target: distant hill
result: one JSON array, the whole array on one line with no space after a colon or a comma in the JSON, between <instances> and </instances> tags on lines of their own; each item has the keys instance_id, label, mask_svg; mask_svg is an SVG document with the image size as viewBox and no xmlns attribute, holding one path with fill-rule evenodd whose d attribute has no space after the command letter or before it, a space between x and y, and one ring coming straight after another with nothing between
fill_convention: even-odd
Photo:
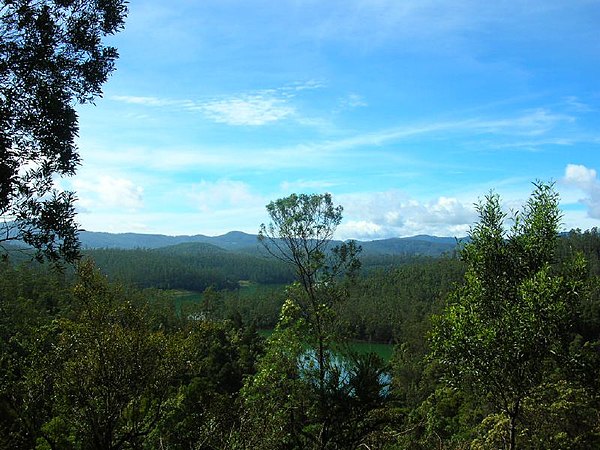
<instances>
[{"instance_id":1,"label":"distant hill","mask_svg":"<svg viewBox=\"0 0 600 450\"><path fill-rule=\"evenodd\" d=\"M171 236L156 234L127 233L113 234L114 233L82 231L79 235L82 246L85 249L111 248L126 249L153 249L188 243L204 243L214 245L226 250L232 250L236 251L251 247L256 247L258 243L257 236L237 231L233 231L223 235L214 237L202 235L189 235Z\"/></svg>"},{"instance_id":2,"label":"distant hill","mask_svg":"<svg viewBox=\"0 0 600 450\"><path fill-rule=\"evenodd\" d=\"M128 233L118 234L84 231L79 234L83 249L155 249L176 246L182 247L170 249L177 253L186 252L186 244L200 243L211 245L229 251L256 254L260 252L261 246L256 235L233 231L220 236L213 237L202 235L184 236L172 236L153 234ZM438 256L453 251L456 247L458 241L454 238L423 235L413 237L395 238L357 242L363 247L363 256L396 255L403 255ZM192 246L188 250L199 248Z\"/></svg>"},{"instance_id":3,"label":"distant hill","mask_svg":"<svg viewBox=\"0 0 600 450\"><path fill-rule=\"evenodd\" d=\"M359 242L363 249L363 255L368 256L391 255L409 255L432 256L437 256L454 251L457 245L457 238L441 237L423 235L418 236L402 238L393 238L363 242Z\"/></svg>"}]
</instances>

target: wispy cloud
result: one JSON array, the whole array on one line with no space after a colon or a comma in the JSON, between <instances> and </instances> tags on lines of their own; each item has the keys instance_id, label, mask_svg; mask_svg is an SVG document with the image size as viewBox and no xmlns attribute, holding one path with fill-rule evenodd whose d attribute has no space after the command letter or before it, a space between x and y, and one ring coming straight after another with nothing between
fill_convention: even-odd
<instances>
[{"instance_id":1,"label":"wispy cloud","mask_svg":"<svg viewBox=\"0 0 600 450\"><path fill-rule=\"evenodd\" d=\"M351 109L368 106L368 104L363 96L355 93L351 93L343 97L339 101L339 109L342 110Z\"/></svg>"},{"instance_id":2,"label":"wispy cloud","mask_svg":"<svg viewBox=\"0 0 600 450\"><path fill-rule=\"evenodd\" d=\"M171 100L154 97L140 96L133 96L117 95L110 98L115 101L124 103L144 106L157 107L161 107L175 105L180 104L180 102Z\"/></svg>"},{"instance_id":3,"label":"wispy cloud","mask_svg":"<svg viewBox=\"0 0 600 450\"><path fill-rule=\"evenodd\" d=\"M533 151L537 151L542 147L551 145L552 146L572 146L581 141L589 141L583 137L570 136L568 137L557 137L534 139L525 140L521 141L519 140L504 144L494 143L490 143L488 144L490 148L501 149L526 150Z\"/></svg>"},{"instance_id":4,"label":"wispy cloud","mask_svg":"<svg viewBox=\"0 0 600 450\"><path fill-rule=\"evenodd\" d=\"M425 163L416 154L405 154L385 147L390 144L405 142L424 142L431 139L450 140L457 136L490 136L490 141L485 148L498 151L511 147L529 151L529 145L570 145L569 139L554 135L552 130L572 121L572 117L545 111L533 110L507 117L493 118L468 118L460 120L422 122L349 135L334 139L307 139L297 144L277 146L265 146L248 145L243 142L227 142L219 144L206 144L194 142L171 145L140 145L122 148L117 151L113 148L102 148L92 142L85 142L81 147L86 163L115 168L132 167L144 168L158 172L188 170L194 167L202 167L208 170L226 168L230 170L246 170L250 169L273 170L290 168L301 169L308 167L333 167L351 164L367 164L392 158L394 164L402 163L406 166ZM502 136L502 141L492 140L493 136ZM253 115L249 113L245 120L250 121ZM595 139L588 136L588 141Z\"/></svg>"},{"instance_id":5,"label":"wispy cloud","mask_svg":"<svg viewBox=\"0 0 600 450\"><path fill-rule=\"evenodd\" d=\"M195 207L204 212L214 212L218 210L223 210L242 207L249 208L263 207L266 202L264 198L257 194L253 193L251 187L246 183L240 181L225 179L222 179L212 182L204 180L192 186L188 195Z\"/></svg>"},{"instance_id":6,"label":"wispy cloud","mask_svg":"<svg viewBox=\"0 0 600 450\"><path fill-rule=\"evenodd\" d=\"M169 107L191 112L199 112L213 122L234 126L260 126L279 121L293 116L297 113L297 109L292 103L293 99L303 91L322 88L325 84L319 81L312 80L305 82L299 82L277 88L260 90L204 100L180 99L171 99L148 96L136 96L122 95L110 97L115 101L147 107Z\"/></svg>"},{"instance_id":7,"label":"wispy cloud","mask_svg":"<svg viewBox=\"0 0 600 450\"><path fill-rule=\"evenodd\" d=\"M321 180L309 180L299 179L301 180L290 181L286 181L282 182L280 186L282 191L287 193L296 192L317 191L322 191L327 190L333 187L338 185L339 183L333 181Z\"/></svg>"},{"instance_id":8,"label":"wispy cloud","mask_svg":"<svg viewBox=\"0 0 600 450\"><path fill-rule=\"evenodd\" d=\"M505 133L523 136L538 136L546 133L562 123L571 123L575 121L574 117L566 114L556 113L543 108L533 110L524 112L519 116L503 119L481 120L475 120L471 121L472 129L487 133Z\"/></svg>"},{"instance_id":9,"label":"wispy cloud","mask_svg":"<svg viewBox=\"0 0 600 450\"><path fill-rule=\"evenodd\" d=\"M514 136L518 137L529 136L542 136L562 124L574 122L574 117L541 109L537 109L506 118L470 118L452 121L442 121L426 122L383 129L334 140L329 140L303 144L295 149L290 147L287 152L300 150L312 153L334 152L362 147L376 147L411 138L444 134L469 134Z\"/></svg>"},{"instance_id":10,"label":"wispy cloud","mask_svg":"<svg viewBox=\"0 0 600 450\"><path fill-rule=\"evenodd\" d=\"M260 94L255 95L247 95L220 100L211 101L200 104L191 108L202 111L208 118L218 123L237 126L243 125L254 126L264 125L273 122L279 121L295 113L295 108L289 105L286 99Z\"/></svg>"},{"instance_id":11,"label":"wispy cloud","mask_svg":"<svg viewBox=\"0 0 600 450\"><path fill-rule=\"evenodd\" d=\"M596 110L586 103L584 103L581 99L576 96L568 96L563 99L566 105L569 110L579 113L583 113L592 112Z\"/></svg>"}]
</instances>

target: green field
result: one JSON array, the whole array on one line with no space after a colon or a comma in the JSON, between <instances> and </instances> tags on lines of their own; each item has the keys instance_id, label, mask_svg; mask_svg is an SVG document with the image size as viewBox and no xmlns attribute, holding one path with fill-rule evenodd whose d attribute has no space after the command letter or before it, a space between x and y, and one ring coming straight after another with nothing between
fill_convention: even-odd
<instances>
[{"instance_id":1,"label":"green field","mask_svg":"<svg viewBox=\"0 0 600 450\"><path fill-rule=\"evenodd\" d=\"M394 348L394 344L376 343L360 341L355 341L350 344L350 349L358 353L375 353L381 357L384 361L389 362L392 356Z\"/></svg>"},{"instance_id":2,"label":"green field","mask_svg":"<svg viewBox=\"0 0 600 450\"><path fill-rule=\"evenodd\" d=\"M381 357L384 361L389 362L392 356L394 348L394 344L379 343L360 341L351 341L349 345L351 351L361 354L370 353L375 353ZM273 329L264 329L257 332L263 337L267 338L273 333Z\"/></svg>"}]
</instances>

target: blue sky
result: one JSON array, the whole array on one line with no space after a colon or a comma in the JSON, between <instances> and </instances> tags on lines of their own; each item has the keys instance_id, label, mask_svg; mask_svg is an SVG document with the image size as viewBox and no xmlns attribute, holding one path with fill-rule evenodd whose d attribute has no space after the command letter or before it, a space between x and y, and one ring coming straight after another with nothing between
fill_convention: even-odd
<instances>
[{"instance_id":1,"label":"blue sky","mask_svg":"<svg viewBox=\"0 0 600 450\"><path fill-rule=\"evenodd\" d=\"M234 229L254 233L267 218L264 206L270 201L297 192L332 192L335 202L344 205L344 220L338 231L338 238L371 239L422 234L462 236L476 219L473 204L492 189L502 196L507 209L519 207L528 198L534 180L554 181L561 197L565 229L600 226L600 1L530 1L294 0L264 1L251 0L132 0L125 31L110 39L122 55L96 106L80 106L80 146L83 163L76 176L60 183L79 192L79 221L85 229L96 231L218 235Z\"/></svg>"}]
</instances>

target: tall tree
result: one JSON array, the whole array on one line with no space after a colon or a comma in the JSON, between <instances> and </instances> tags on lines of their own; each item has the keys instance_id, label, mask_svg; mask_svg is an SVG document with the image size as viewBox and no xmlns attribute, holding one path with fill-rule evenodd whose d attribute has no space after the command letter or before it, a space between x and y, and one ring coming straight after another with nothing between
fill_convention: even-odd
<instances>
[{"instance_id":1,"label":"tall tree","mask_svg":"<svg viewBox=\"0 0 600 450\"><path fill-rule=\"evenodd\" d=\"M294 267L299 285L296 289L290 289L290 296L299 305L312 334L316 339L320 387L324 386L326 367L326 351L328 343L328 331L327 326L332 314L332 305L337 299L335 281L340 274L353 274L361 267L357 256L360 250L353 241L331 248L330 243L336 229L342 219L343 206L334 206L330 193L313 195L297 194L271 202L266 206L272 222L268 225L262 224L259 233L259 239L270 254Z\"/></svg>"},{"instance_id":2,"label":"tall tree","mask_svg":"<svg viewBox=\"0 0 600 450\"><path fill-rule=\"evenodd\" d=\"M114 63L118 55L114 47L103 45L102 38L115 33L123 27L127 11L126 0L3 0L0 6L0 244L12 241L22 241L36 248L38 258L74 260L78 255L77 225L75 221L74 193L57 190L55 186L56 177L74 175L80 160L75 140L78 134L77 103L90 103L102 93L101 87L114 68Z\"/></svg>"},{"instance_id":3,"label":"tall tree","mask_svg":"<svg viewBox=\"0 0 600 450\"><path fill-rule=\"evenodd\" d=\"M331 349L334 342L335 326L334 305L344 297L339 281L340 277L344 275L352 276L361 267L357 256L361 249L352 241L331 247L331 240L337 227L341 223L343 207L333 205L331 194L325 194L295 194L272 202L266 207L272 221L269 225L261 224L259 239L270 253L277 258L289 264L296 270L297 282L288 288L288 303L284 308L287 312L294 311L293 317L288 317L284 320L302 328L303 340L314 350L314 360L306 364L315 367L318 398L317 420L321 429L317 434L317 447L324 448L332 433L331 426L331 403L328 398L328 374L333 374Z\"/></svg>"},{"instance_id":4,"label":"tall tree","mask_svg":"<svg viewBox=\"0 0 600 450\"><path fill-rule=\"evenodd\" d=\"M584 264L581 258L571 261L567 267L556 268L554 257L561 215L558 207L559 199L551 184L537 183L529 200L521 212L515 213L513 226L508 231L505 227L506 215L501 208L499 195L490 194L477 207L481 219L470 231L470 242L463 248L462 257L467 265L464 284L451 295L446 310L435 318L431 339L432 354L447 371L447 381L457 387L483 395L509 419L509 448L516 449L517 424L522 412L523 402L547 375L548 363L565 350L575 305L583 288Z\"/></svg>"}]
</instances>

